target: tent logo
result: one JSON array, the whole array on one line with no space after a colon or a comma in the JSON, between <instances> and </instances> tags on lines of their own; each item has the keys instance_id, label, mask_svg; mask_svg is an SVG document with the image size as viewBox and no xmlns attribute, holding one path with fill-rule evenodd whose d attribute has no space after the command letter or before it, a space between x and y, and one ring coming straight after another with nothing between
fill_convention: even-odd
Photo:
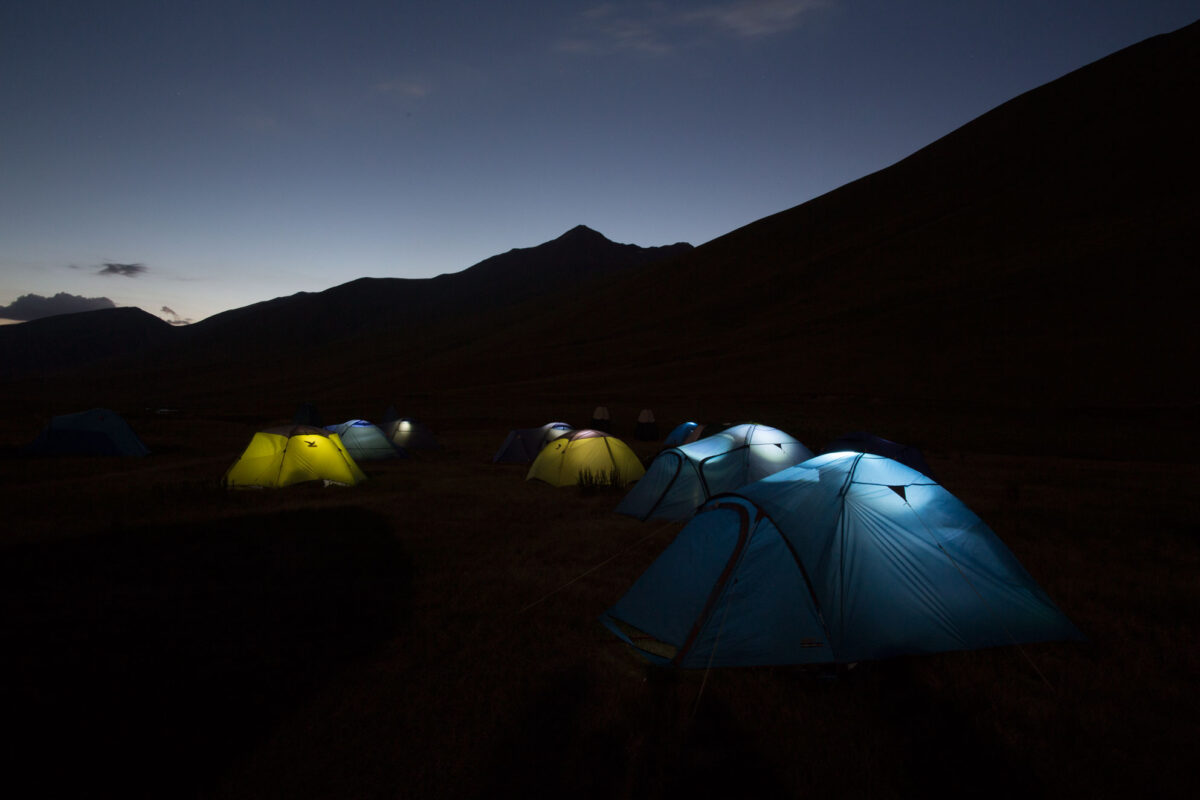
<instances>
[{"instance_id":1,"label":"tent logo","mask_svg":"<svg viewBox=\"0 0 1200 800\"><path fill-rule=\"evenodd\" d=\"M314 440L305 440L307 446L311 448L313 448L317 447L317 442Z\"/></svg>"}]
</instances>

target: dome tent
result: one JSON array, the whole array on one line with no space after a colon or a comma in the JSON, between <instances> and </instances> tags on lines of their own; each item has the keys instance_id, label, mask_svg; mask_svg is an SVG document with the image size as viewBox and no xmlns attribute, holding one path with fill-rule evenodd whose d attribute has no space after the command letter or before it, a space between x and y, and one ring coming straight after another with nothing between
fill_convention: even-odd
<instances>
[{"instance_id":1,"label":"dome tent","mask_svg":"<svg viewBox=\"0 0 1200 800\"><path fill-rule=\"evenodd\" d=\"M25 448L26 452L34 455L135 456L145 456L150 452L129 425L119 414L104 408L96 408L86 411L53 417L36 439Z\"/></svg>"},{"instance_id":2,"label":"dome tent","mask_svg":"<svg viewBox=\"0 0 1200 800\"><path fill-rule=\"evenodd\" d=\"M383 428L384 434L394 444L406 450L423 450L438 449L440 445L432 431L428 426L412 418L399 418L387 422Z\"/></svg>"},{"instance_id":3,"label":"dome tent","mask_svg":"<svg viewBox=\"0 0 1200 800\"><path fill-rule=\"evenodd\" d=\"M509 432L504 442L492 458L493 463L509 463L528 464L532 462L540 451L547 443L572 431L573 427L563 422L552 422L536 428L513 429Z\"/></svg>"},{"instance_id":4,"label":"dome tent","mask_svg":"<svg viewBox=\"0 0 1200 800\"><path fill-rule=\"evenodd\" d=\"M994 533L960 501L933 480L891 459L871 454L843 452L819 456L710 501L602 619L612 631L652 660L684 667L852 662L907 654L972 649L1016 643L1083 638Z\"/></svg>"},{"instance_id":5,"label":"dome tent","mask_svg":"<svg viewBox=\"0 0 1200 800\"><path fill-rule=\"evenodd\" d=\"M590 429L597 430L607 433L612 433L612 421L609 409L605 406L597 406L594 410L590 425Z\"/></svg>"},{"instance_id":6,"label":"dome tent","mask_svg":"<svg viewBox=\"0 0 1200 800\"><path fill-rule=\"evenodd\" d=\"M318 428L297 425L273 428L255 433L246 449L224 475L223 483L230 488L278 488L309 481L322 481L327 485L356 485L367 478L343 445L338 434Z\"/></svg>"},{"instance_id":7,"label":"dome tent","mask_svg":"<svg viewBox=\"0 0 1200 800\"><path fill-rule=\"evenodd\" d=\"M587 474L622 485L638 480L646 472L636 454L622 441L603 432L590 429L584 429L571 432L548 443L533 461L525 480L538 479L557 487L575 485Z\"/></svg>"},{"instance_id":8,"label":"dome tent","mask_svg":"<svg viewBox=\"0 0 1200 800\"><path fill-rule=\"evenodd\" d=\"M803 444L784 432L765 425L741 424L688 444L662 451L654 459L644 477L622 500L614 511L643 520L653 519L686 520L707 500L718 493L730 491L812 457L812 453Z\"/></svg>"},{"instance_id":9,"label":"dome tent","mask_svg":"<svg viewBox=\"0 0 1200 800\"><path fill-rule=\"evenodd\" d=\"M330 426L326 426L326 430L336 433L351 456L357 461L391 459L403 455L403 451L393 444L379 427L365 420L356 419Z\"/></svg>"},{"instance_id":10,"label":"dome tent","mask_svg":"<svg viewBox=\"0 0 1200 800\"><path fill-rule=\"evenodd\" d=\"M844 451L869 453L885 456L906 465L928 477L936 479L932 470L926 462L920 450L916 447L900 444L862 431L844 434L825 446L821 454Z\"/></svg>"}]
</instances>

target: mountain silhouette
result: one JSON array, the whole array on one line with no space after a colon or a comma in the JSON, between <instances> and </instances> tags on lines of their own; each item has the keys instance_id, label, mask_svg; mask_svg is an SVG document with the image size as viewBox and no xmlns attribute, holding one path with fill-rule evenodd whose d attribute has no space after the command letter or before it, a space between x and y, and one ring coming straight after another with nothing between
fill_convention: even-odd
<instances>
[{"instance_id":1,"label":"mountain silhouette","mask_svg":"<svg viewBox=\"0 0 1200 800\"><path fill-rule=\"evenodd\" d=\"M994 407L1195 407L1191 369L1198 354L1189 294L1180 288L1196 259L1200 210L1197 117L1189 112L1200 91L1200 23L1141 42L1006 102L896 164L702 245L647 248L616 244L582 225L538 247L511 250L457 273L420 280L364 278L318 293L292 295L219 314L193 326L145 337L154 354L128 361L130 371L150 363L176 392L205 391L217 379L299 393L293 365L302 357L308 375L337 373L344 396L393 391L388 383L459 394L538 391L590 398L615 390L674 404L766 393L772 398L853 395L920 403L930 398Z\"/></svg>"}]
</instances>

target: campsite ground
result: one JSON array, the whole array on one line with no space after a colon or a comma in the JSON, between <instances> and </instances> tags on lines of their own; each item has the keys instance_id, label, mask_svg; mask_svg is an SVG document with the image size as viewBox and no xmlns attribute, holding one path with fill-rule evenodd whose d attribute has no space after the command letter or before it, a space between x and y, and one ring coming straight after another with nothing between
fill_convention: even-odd
<instances>
[{"instance_id":1,"label":"campsite ground","mask_svg":"<svg viewBox=\"0 0 1200 800\"><path fill-rule=\"evenodd\" d=\"M510 424L451 399L433 422L446 447L405 460L365 465L371 480L359 487L227 493L217 480L263 420L253 412L220 415L201 408L164 414L122 408L155 455L139 460L29 460L12 451L37 432L10 426L0 467L7 514L0 584L8 638L1 691L22 741L9 751L14 779L35 781L41 790L165 796L473 796L503 791L603 797L709 794L906 796L950 789L982 794L1098 796L1183 794L1197 744L1198 680L1195 490L1200 469L1160 449L1141 459L1119 443L1094 453L1024 447L1039 436L1053 443L1054 419L1016 439L1004 425L946 425L961 436L921 432L921 415L885 411L876 404L809 398L799 407L713 408L734 418L761 417L816 448L875 409L872 428L920 442L943 483L987 521L1090 640L898 659L846 669L763 668L671 673L646 667L598 624L597 618L662 550L680 526L640 523L611 513L620 495L525 483L522 469L488 463ZM1160 427L1148 414L1075 419L1074 441L1104 434L1132 444ZM534 405L517 426L562 417L578 422L590 405ZM636 408L613 410L631 425Z\"/></svg>"}]
</instances>

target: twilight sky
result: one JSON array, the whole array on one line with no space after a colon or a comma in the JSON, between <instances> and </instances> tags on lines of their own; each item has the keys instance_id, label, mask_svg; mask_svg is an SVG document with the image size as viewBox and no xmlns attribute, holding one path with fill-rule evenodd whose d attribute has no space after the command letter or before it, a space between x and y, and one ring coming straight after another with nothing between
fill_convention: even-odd
<instances>
[{"instance_id":1,"label":"twilight sky","mask_svg":"<svg viewBox=\"0 0 1200 800\"><path fill-rule=\"evenodd\" d=\"M1200 19L1199 0L735 0L435 2L189 0L13 0L0 5L0 318L39 304L21 295L103 297L180 322L297 291L317 291L360 277L427 277L460 270L510 248L534 246L583 223L616 241L648 246L687 241L697 245L881 169L1001 103L1118 49Z\"/></svg>"}]
</instances>

